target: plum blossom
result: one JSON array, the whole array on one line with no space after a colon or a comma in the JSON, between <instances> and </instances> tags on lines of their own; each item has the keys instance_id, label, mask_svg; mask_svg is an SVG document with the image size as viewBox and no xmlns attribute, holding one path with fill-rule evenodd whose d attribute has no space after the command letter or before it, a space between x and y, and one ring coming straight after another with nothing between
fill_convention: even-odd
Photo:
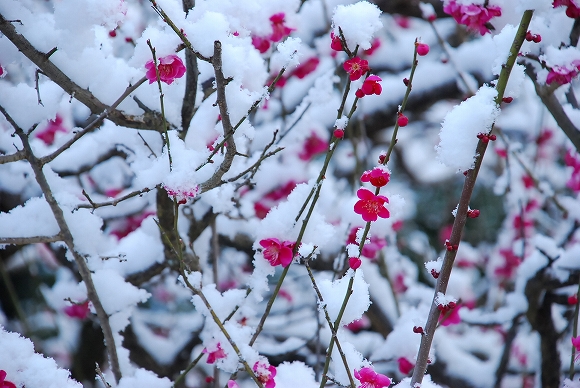
<instances>
[{"instance_id":1,"label":"plum blossom","mask_svg":"<svg viewBox=\"0 0 580 388\"><path fill-rule=\"evenodd\" d=\"M360 258L356 257L350 257L349 260L349 267L354 270L358 269L362 263L362 261Z\"/></svg>"},{"instance_id":2,"label":"plum blossom","mask_svg":"<svg viewBox=\"0 0 580 388\"><path fill-rule=\"evenodd\" d=\"M286 198L292 191L298 183L292 180L285 184L269 192L260 200L254 204L254 209L257 217L261 219L265 218L270 209L274 206L281 200Z\"/></svg>"},{"instance_id":3,"label":"plum blossom","mask_svg":"<svg viewBox=\"0 0 580 388\"><path fill-rule=\"evenodd\" d=\"M549 85L555 82L562 85L570 83L572 79L578 75L580 71L580 60L575 60L568 66L555 66L551 68L546 79L546 83Z\"/></svg>"},{"instance_id":4,"label":"plum blossom","mask_svg":"<svg viewBox=\"0 0 580 388\"><path fill-rule=\"evenodd\" d=\"M63 125L63 118L58 113L54 120L49 120L46 128L36 134L36 137L43 141L47 145L52 145L54 141L57 132L69 132Z\"/></svg>"},{"instance_id":5,"label":"plum blossom","mask_svg":"<svg viewBox=\"0 0 580 388\"><path fill-rule=\"evenodd\" d=\"M365 171L360 178L362 182L369 182L375 187L383 187L389 182L390 178L390 174L389 170L385 167L379 167L374 168L370 170Z\"/></svg>"},{"instance_id":6,"label":"plum blossom","mask_svg":"<svg viewBox=\"0 0 580 388\"><path fill-rule=\"evenodd\" d=\"M365 241L361 255L368 258L372 260L376 258L377 254L381 249L387 245L386 239L375 236L371 236L370 240ZM354 244L358 245L356 239L356 235L360 228L354 226L350 232L346 244Z\"/></svg>"},{"instance_id":7,"label":"plum blossom","mask_svg":"<svg viewBox=\"0 0 580 388\"><path fill-rule=\"evenodd\" d=\"M361 382L359 388L380 388L387 387L391 384L391 380L385 375L380 374L375 372L371 367L365 367L359 370L354 369L354 374L355 378Z\"/></svg>"},{"instance_id":8,"label":"plum blossom","mask_svg":"<svg viewBox=\"0 0 580 388\"><path fill-rule=\"evenodd\" d=\"M482 36L491 31L487 25L492 18L502 16L501 8L497 6L485 6L477 4L471 4L467 5L459 3L455 0L450 0L444 7L444 12L452 16L457 23L465 25L470 31L479 32Z\"/></svg>"},{"instance_id":9,"label":"plum blossom","mask_svg":"<svg viewBox=\"0 0 580 388\"><path fill-rule=\"evenodd\" d=\"M414 368L414 364L410 362L407 358L403 357L399 357L397 361L398 363L398 367L400 372L405 375L408 375L410 371Z\"/></svg>"},{"instance_id":10,"label":"plum blossom","mask_svg":"<svg viewBox=\"0 0 580 388\"><path fill-rule=\"evenodd\" d=\"M2 78L6 76L6 73L5 68L0 65L0 78Z\"/></svg>"},{"instance_id":11,"label":"plum blossom","mask_svg":"<svg viewBox=\"0 0 580 388\"><path fill-rule=\"evenodd\" d=\"M64 313L68 316L72 318L76 318L82 320L86 318L89 312L89 302L88 300L82 303L75 303L71 305L64 308Z\"/></svg>"},{"instance_id":12,"label":"plum blossom","mask_svg":"<svg viewBox=\"0 0 580 388\"><path fill-rule=\"evenodd\" d=\"M6 371L2 370L0 370L0 388L16 388L16 386L15 384L11 382L6 380L7 375Z\"/></svg>"},{"instance_id":13,"label":"plum blossom","mask_svg":"<svg viewBox=\"0 0 580 388\"><path fill-rule=\"evenodd\" d=\"M168 196L173 197L180 204L185 204L189 198L194 198L199 192L199 186L195 185L191 187L175 187L173 188L163 185L164 188L167 192Z\"/></svg>"},{"instance_id":14,"label":"plum blossom","mask_svg":"<svg viewBox=\"0 0 580 388\"><path fill-rule=\"evenodd\" d=\"M295 30L294 28L291 28L285 25L285 13L281 12L283 13L278 13L271 16L270 19L273 31L269 39L273 42L277 42L281 40Z\"/></svg>"},{"instance_id":15,"label":"plum blossom","mask_svg":"<svg viewBox=\"0 0 580 388\"><path fill-rule=\"evenodd\" d=\"M328 147L328 142L320 137L313 131L310 136L306 140L304 144L302 150L298 155L301 160L307 161L311 159L318 154L326 151Z\"/></svg>"},{"instance_id":16,"label":"plum blossom","mask_svg":"<svg viewBox=\"0 0 580 388\"><path fill-rule=\"evenodd\" d=\"M331 31L331 35L330 33L331 39L331 49L335 51L343 51L343 47L339 36L335 35L334 32Z\"/></svg>"},{"instance_id":17,"label":"plum blossom","mask_svg":"<svg viewBox=\"0 0 580 388\"><path fill-rule=\"evenodd\" d=\"M355 213L362 215L363 220L367 222L376 221L378 217L385 218L389 218L390 214L384 205L389 202L387 197L380 195L376 195L366 188L361 188L356 192L359 199L354 206Z\"/></svg>"},{"instance_id":18,"label":"plum blossom","mask_svg":"<svg viewBox=\"0 0 580 388\"><path fill-rule=\"evenodd\" d=\"M233 380L229 380L227 385L228 387L229 388L239 388L239 386L237 382Z\"/></svg>"},{"instance_id":19,"label":"plum blossom","mask_svg":"<svg viewBox=\"0 0 580 388\"><path fill-rule=\"evenodd\" d=\"M580 6L573 0L554 0L553 3L553 7L555 8L560 6L564 6L567 7L566 11L566 15L570 18L576 19L576 18L580 17Z\"/></svg>"},{"instance_id":20,"label":"plum blossom","mask_svg":"<svg viewBox=\"0 0 580 388\"><path fill-rule=\"evenodd\" d=\"M281 265L286 268L292 262L295 243L289 241L285 241L281 242L278 238L269 238L267 239L262 239L259 243L263 248L263 255L265 259L273 266Z\"/></svg>"},{"instance_id":21,"label":"plum blossom","mask_svg":"<svg viewBox=\"0 0 580 388\"><path fill-rule=\"evenodd\" d=\"M379 76L375 75L371 75L365 79L361 88L357 90L355 94L357 98L361 98L367 95L371 95L373 94L380 95L382 91L382 87L379 82L383 80Z\"/></svg>"},{"instance_id":22,"label":"plum blossom","mask_svg":"<svg viewBox=\"0 0 580 388\"><path fill-rule=\"evenodd\" d=\"M359 57L354 57L344 62L343 67L349 75L351 81L355 81L359 79L369 70L368 61L364 60Z\"/></svg>"},{"instance_id":23,"label":"plum blossom","mask_svg":"<svg viewBox=\"0 0 580 388\"><path fill-rule=\"evenodd\" d=\"M275 367L270 365L267 361L259 361L254 364L253 369L259 381L263 384L265 388L275 388L276 384L274 378L277 372Z\"/></svg>"},{"instance_id":24,"label":"plum blossom","mask_svg":"<svg viewBox=\"0 0 580 388\"><path fill-rule=\"evenodd\" d=\"M185 74L186 68L180 58L175 53L167 56L159 58L158 63L159 79L169 85L173 83L175 79L180 78ZM157 81L157 77L155 67L153 60L149 60L145 65L146 70L147 68L146 76L150 84Z\"/></svg>"},{"instance_id":25,"label":"plum blossom","mask_svg":"<svg viewBox=\"0 0 580 388\"><path fill-rule=\"evenodd\" d=\"M580 359L580 336L576 336L578 337L572 337L571 340L572 344L574 348L574 352L576 353L575 361L579 361L577 360Z\"/></svg>"},{"instance_id":26,"label":"plum blossom","mask_svg":"<svg viewBox=\"0 0 580 388\"><path fill-rule=\"evenodd\" d=\"M218 341L217 346L216 350L210 351L206 348L204 348L202 352L205 354L209 354L206 362L209 364L213 364L214 363L218 360L226 357L227 356L225 352L221 347L221 345Z\"/></svg>"}]
</instances>

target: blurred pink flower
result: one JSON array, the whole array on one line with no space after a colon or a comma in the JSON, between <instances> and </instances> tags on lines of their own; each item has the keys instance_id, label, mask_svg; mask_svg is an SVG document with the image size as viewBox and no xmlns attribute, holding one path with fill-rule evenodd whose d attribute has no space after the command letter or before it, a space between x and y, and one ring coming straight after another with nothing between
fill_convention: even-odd
<instances>
[{"instance_id":1,"label":"blurred pink flower","mask_svg":"<svg viewBox=\"0 0 580 388\"><path fill-rule=\"evenodd\" d=\"M555 82L561 85L570 83L573 78L577 76L580 71L580 60L575 60L568 66L555 66L551 68L545 82L549 85Z\"/></svg>"},{"instance_id":2,"label":"blurred pink flower","mask_svg":"<svg viewBox=\"0 0 580 388\"><path fill-rule=\"evenodd\" d=\"M275 367L270 365L267 361L259 361L254 364L253 369L259 381L263 384L265 388L275 388L276 384L274 378L277 372Z\"/></svg>"},{"instance_id":3,"label":"blurred pink flower","mask_svg":"<svg viewBox=\"0 0 580 388\"><path fill-rule=\"evenodd\" d=\"M553 7L555 8L561 6L565 6L567 7L566 11L566 15L570 18L576 19L576 18L580 17L580 6L576 4L577 3L573 0L554 0L553 3Z\"/></svg>"},{"instance_id":4,"label":"blurred pink flower","mask_svg":"<svg viewBox=\"0 0 580 388\"><path fill-rule=\"evenodd\" d=\"M16 388L16 386L15 384L11 382L6 380L7 375L6 371L2 370L0 370L0 388Z\"/></svg>"},{"instance_id":5,"label":"blurred pink flower","mask_svg":"<svg viewBox=\"0 0 580 388\"><path fill-rule=\"evenodd\" d=\"M167 56L159 58L158 60L159 80L168 84L172 84L175 79L180 78L185 74L186 68L180 58L175 53ZM155 67L153 60L149 60L145 65L146 70L147 68L146 76L150 84L157 81L157 77Z\"/></svg>"},{"instance_id":6,"label":"blurred pink flower","mask_svg":"<svg viewBox=\"0 0 580 388\"><path fill-rule=\"evenodd\" d=\"M262 54L266 52L270 47L270 42L267 38L255 36L252 36L252 43L255 48Z\"/></svg>"},{"instance_id":7,"label":"blurred pink flower","mask_svg":"<svg viewBox=\"0 0 580 388\"><path fill-rule=\"evenodd\" d=\"M403 357L401 357L397 359L399 371L404 375L408 375L410 371L414 368L414 364L410 362L407 358Z\"/></svg>"},{"instance_id":8,"label":"blurred pink flower","mask_svg":"<svg viewBox=\"0 0 580 388\"><path fill-rule=\"evenodd\" d=\"M281 40L295 30L294 28L291 28L285 25L285 13L281 12L283 13L278 13L271 16L270 19L273 31L269 39L273 42L277 42Z\"/></svg>"},{"instance_id":9,"label":"blurred pink flower","mask_svg":"<svg viewBox=\"0 0 580 388\"><path fill-rule=\"evenodd\" d=\"M359 370L354 369L354 374L355 378L361 382L360 388L380 388L387 387L391 384L391 380L385 375L380 374L375 372L371 367L365 367Z\"/></svg>"},{"instance_id":10,"label":"blurred pink flower","mask_svg":"<svg viewBox=\"0 0 580 388\"><path fill-rule=\"evenodd\" d=\"M263 248L263 255L265 259L269 261L272 266L282 265L283 267L287 267L292 262L293 256L293 251L295 243L288 241L280 242L280 240L276 238L270 238L259 241L259 243Z\"/></svg>"},{"instance_id":11,"label":"blurred pink flower","mask_svg":"<svg viewBox=\"0 0 580 388\"><path fill-rule=\"evenodd\" d=\"M229 380L227 385L228 387L229 388L239 388L239 386L236 381L232 380Z\"/></svg>"},{"instance_id":12,"label":"blurred pink flower","mask_svg":"<svg viewBox=\"0 0 580 388\"><path fill-rule=\"evenodd\" d=\"M72 318L85 319L87 316L89 312L89 302L88 300L84 302L77 304L73 304L69 306L66 306L64 309L65 314Z\"/></svg>"},{"instance_id":13,"label":"blurred pink flower","mask_svg":"<svg viewBox=\"0 0 580 388\"><path fill-rule=\"evenodd\" d=\"M213 364L214 363L218 360L224 358L227 356L225 352L221 347L221 345L218 341L217 346L216 350L210 351L206 348L204 348L202 352L205 354L209 354L206 362L209 364Z\"/></svg>"},{"instance_id":14,"label":"blurred pink flower","mask_svg":"<svg viewBox=\"0 0 580 388\"><path fill-rule=\"evenodd\" d=\"M49 120L47 127L40 132L36 134L36 137L40 139L47 145L51 145L54 141L57 132L65 132L69 131L63 126L63 118L58 113L54 120Z\"/></svg>"},{"instance_id":15,"label":"blurred pink flower","mask_svg":"<svg viewBox=\"0 0 580 388\"><path fill-rule=\"evenodd\" d=\"M354 206L355 213L362 215L363 220L367 222L376 221L378 217L385 218L389 218L390 214L384 205L389 202L387 197L380 195L376 195L369 190L361 187L357 192L357 195L359 199Z\"/></svg>"},{"instance_id":16,"label":"blurred pink flower","mask_svg":"<svg viewBox=\"0 0 580 388\"><path fill-rule=\"evenodd\" d=\"M386 239L375 236L371 236L370 241L366 241L363 247L362 256L366 257L372 260L376 258L377 254L381 249L387 245ZM347 244L354 244L359 245L356 241L356 233L361 228L355 227L351 229L347 239Z\"/></svg>"},{"instance_id":17,"label":"blurred pink flower","mask_svg":"<svg viewBox=\"0 0 580 388\"><path fill-rule=\"evenodd\" d=\"M335 33L331 31L330 38L331 36L331 49L335 51L343 51L342 43L341 42L340 37L334 34Z\"/></svg>"},{"instance_id":18,"label":"blurred pink flower","mask_svg":"<svg viewBox=\"0 0 580 388\"><path fill-rule=\"evenodd\" d=\"M444 7L444 12L452 16L457 23L465 25L470 31L479 32L482 36L491 31L489 30L488 24L491 19L502 14L500 6L484 6L476 4L471 4L467 5L463 4L458 4L456 0L450 0Z\"/></svg>"},{"instance_id":19,"label":"blurred pink flower","mask_svg":"<svg viewBox=\"0 0 580 388\"><path fill-rule=\"evenodd\" d=\"M306 140L303 146L302 150L298 155L301 160L307 161L311 159L318 154L326 151L328 147L328 142L319 137L313 130L310 136Z\"/></svg>"}]
</instances>

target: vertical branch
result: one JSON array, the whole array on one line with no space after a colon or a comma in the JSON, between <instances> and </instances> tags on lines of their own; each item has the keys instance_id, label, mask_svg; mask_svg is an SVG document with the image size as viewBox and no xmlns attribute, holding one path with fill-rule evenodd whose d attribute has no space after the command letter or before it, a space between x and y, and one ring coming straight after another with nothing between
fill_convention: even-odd
<instances>
[{"instance_id":1,"label":"vertical branch","mask_svg":"<svg viewBox=\"0 0 580 388\"><path fill-rule=\"evenodd\" d=\"M233 138L234 128L232 125L227 105L225 90L227 83L223 73L222 62L222 46L220 41L214 41L214 54L211 61L215 71L215 75L217 99L217 104L219 108L221 118L224 132L224 138L231 138L227 145L224 159L219 167L210 179L200 185L201 192L207 191L221 183L222 176L230 169L237 151L234 139Z\"/></svg>"},{"instance_id":2,"label":"vertical branch","mask_svg":"<svg viewBox=\"0 0 580 388\"><path fill-rule=\"evenodd\" d=\"M435 301L437 294L446 292L451 272L457 253L456 249L447 250L436 286L433 299L425 328L425 335L422 336L416 364L412 377L411 386L421 383L425 374L428 358L440 312ZM488 144L480 140L475 151L475 156L474 168L467 172L451 233L450 242L451 246L458 246L460 242L462 233L466 222L469 204L480 167ZM533 10L526 10L523 15L506 62L502 69L496 86L497 94L495 102L497 106L501 103L510 74L523 42L533 14Z\"/></svg>"},{"instance_id":3,"label":"vertical branch","mask_svg":"<svg viewBox=\"0 0 580 388\"><path fill-rule=\"evenodd\" d=\"M14 127L16 133L22 141L24 153L35 175L36 180L40 187L49 205L58 225L62 239L73 256L78 268L80 274L86 286L88 297L95 309L101 325L109 358L110 365L116 381L118 382L122 377L112 329L110 325L108 313L106 313L100 300L93 282L90 271L83 257L76 251L73 237L69 227L65 219L64 213L54 196L43 171L41 162L34 154L31 147L28 136L8 115L3 109L1 110Z\"/></svg>"}]
</instances>

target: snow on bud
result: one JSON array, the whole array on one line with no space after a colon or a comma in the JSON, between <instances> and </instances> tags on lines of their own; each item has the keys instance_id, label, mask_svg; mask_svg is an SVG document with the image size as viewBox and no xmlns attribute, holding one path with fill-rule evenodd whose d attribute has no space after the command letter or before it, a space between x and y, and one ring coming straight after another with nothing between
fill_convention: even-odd
<instances>
[{"instance_id":1,"label":"snow on bud","mask_svg":"<svg viewBox=\"0 0 580 388\"><path fill-rule=\"evenodd\" d=\"M476 147L478 140L477 135L481 133L489 133L492 125L498 116L500 112L495 103L495 98L498 92L493 88L486 85L481 87L475 95L464 101L445 116L440 133L440 140L439 144L436 148L438 155L438 159L443 163L454 170L465 171L473 167Z\"/></svg>"},{"instance_id":2,"label":"snow on bud","mask_svg":"<svg viewBox=\"0 0 580 388\"><path fill-rule=\"evenodd\" d=\"M349 50L354 50L357 45L364 50L371 48L372 44L373 36L383 25L380 19L381 10L376 6L367 1L361 1L350 5L340 5L336 7L332 18L333 32L334 36L340 36L339 27L342 31L346 41Z\"/></svg>"}]
</instances>

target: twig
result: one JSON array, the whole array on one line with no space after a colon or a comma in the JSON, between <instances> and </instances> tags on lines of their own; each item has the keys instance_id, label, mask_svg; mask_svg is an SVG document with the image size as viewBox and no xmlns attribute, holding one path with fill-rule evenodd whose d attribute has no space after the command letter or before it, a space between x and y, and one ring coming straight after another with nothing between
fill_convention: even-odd
<instances>
[{"instance_id":1,"label":"twig","mask_svg":"<svg viewBox=\"0 0 580 388\"><path fill-rule=\"evenodd\" d=\"M232 136L234 132L234 128L231 123L225 94L226 80L223 73L222 64L222 46L220 41L214 41L214 54L211 62L215 71L217 94L217 103L221 116L224 133L224 137L228 137ZM222 183L221 179L224 174L229 171L237 152L235 142L233 139L228 144L224 158L220 166L208 180L200 185L200 192L202 193L210 190L216 187Z\"/></svg>"},{"instance_id":2,"label":"twig","mask_svg":"<svg viewBox=\"0 0 580 388\"><path fill-rule=\"evenodd\" d=\"M67 93L75 98L86 106L95 114L99 114L110 109L107 105L102 102L89 91L81 87L74 82L55 65L49 59L46 54L39 51L22 35L18 33L13 25L0 14L0 32L6 36L9 40L49 78L63 89ZM141 116L132 116L112 108L108 113L108 118L117 125L132 128L152 130L159 130L162 124L156 114L145 114Z\"/></svg>"},{"instance_id":3,"label":"twig","mask_svg":"<svg viewBox=\"0 0 580 388\"><path fill-rule=\"evenodd\" d=\"M78 140L83 136L96 128L105 118L109 118L114 122L111 118L111 113L115 112L115 108L131 94L135 90L146 81L146 77L144 77L133 85L129 85L120 97L110 106L100 113L98 117L77 133L58 149L49 155L39 158L40 163L44 165L52 161L62 153L68 149Z\"/></svg>"},{"instance_id":4,"label":"twig","mask_svg":"<svg viewBox=\"0 0 580 388\"><path fill-rule=\"evenodd\" d=\"M9 298L15 310L24 332L23 335L30 336L30 327L27 320L26 314L25 314L15 289L14 284L7 271L3 260L0 260L0 274L4 284L8 292Z\"/></svg>"},{"instance_id":5,"label":"twig","mask_svg":"<svg viewBox=\"0 0 580 388\"><path fill-rule=\"evenodd\" d=\"M60 232L59 234L52 236L43 236L21 237L0 237L0 244L11 245L23 245L39 243L50 243L59 241L63 241L63 237Z\"/></svg>"},{"instance_id":6,"label":"twig","mask_svg":"<svg viewBox=\"0 0 580 388\"><path fill-rule=\"evenodd\" d=\"M169 166L171 172L172 169L172 159L171 152L170 141L168 133L168 123L166 119L165 113L164 100L164 96L161 83L160 75L160 71L158 65L155 48L152 45L150 40L148 38L147 43L149 47L152 54L153 60L159 92L160 107L161 111L161 115L163 126L163 133L165 137L164 142L167 147L167 151L169 162Z\"/></svg>"},{"instance_id":7,"label":"twig","mask_svg":"<svg viewBox=\"0 0 580 388\"><path fill-rule=\"evenodd\" d=\"M150 192L154 188L145 188L140 190L134 191L119 198L113 200L100 203L95 203L89 200L89 204L81 204L76 207L76 209L80 209L84 208L89 209L96 209L101 207L110 206L115 206L121 202L126 200L137 196L141 196L142 194ZM88 197L87 195L87 199L89 199ZM86 197L86 192L85 195Z\"/></svg>"},{"instance_id":8,"label":"twig","mask_svg":"<svg viewBox=\"0 0 580 388\"><path fill-rule=\"evenodd\" d=\"M63 209L59 205L55 198L44 174L41 162L33 153L28 137L20 127L16 126L15 131L21 140L26 157L35 175L36 180L44 194L45 198L49 205L59 227L62 239L75 260L80 274L85 284L87 291L87 296L92 303L95 309L101 325L108 354L111 368L117 382L122 378L115 342L109 320L109 316L105 311L97 293L90 271L84 258L76 251L73 237L65 218ZM2 110L8 119L9 116Z\"/></svg>"},{"instance_id":9,"label":"twig","mask_svg":"<svg viewBox=\"0 0 580 388\"><path fill-rule=\"evenodd\" d=\"M421 383L425 373L430 349L440 313L435 300L439 292L445 294L456 255L458 250L453 249L446 252L434 293L433 299L425 328L425 334L422 338L411 382L411 387ZM467 219L467 211L481 164L488 144L480 140L474 154L476 155L473 169L468 170L466 176L451 234L449 241L452 246L460 245L461 236ZM508 56L507 63L502 68L496 88L497 92L495 103L499 107L502 100L509 77L522 44L533 14L533 10L526 10L523 15Z\"/></svg>"},{"instance_id":10,"label":"twig","mask_svg":"<svg viewBox=\"0 0 580 388\"><path fill-rule=\"evenodd\" d=\"M351 372L345 355L340 344L337 333L337 327L332 321L327 310L323 297L317 285L312 271L309 264L309 257L305 259L305 266L307 270L314 289L318 297L320 303L323 307L325 318L331 331L332 337L336 345L344 365L352 387L356 386ZM330 356L331 351L331 347L329 346L328 356ZM323 374L323 380L326 376L326 373Z\"/></svg>"}]
</instances>

